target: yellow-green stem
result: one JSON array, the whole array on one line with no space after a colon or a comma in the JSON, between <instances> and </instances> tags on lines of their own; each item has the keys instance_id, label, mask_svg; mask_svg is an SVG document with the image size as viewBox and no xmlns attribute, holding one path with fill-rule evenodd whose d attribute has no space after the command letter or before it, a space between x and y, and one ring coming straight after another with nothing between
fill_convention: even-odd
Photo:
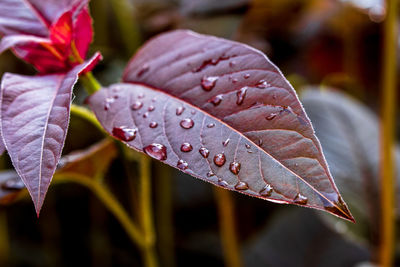
<instances>
[{"instance_id":1,"label":"yellow-green stem","mask_svg":"<svg viewBox=\"0 0 400 267\"><path fill-rule=\"evenodd\" d=\"M157 245L160 256L161 261L165 267L175 267L174 237L173 218L172 219L173 209L173 203L172 168L161 163L157 162L156 167L156 174L155 176L157 180L156 195L156 207L157 219L156 223L158 232L157 241Z\"/></svg>"},{"instance_id":2,"label":"yellow-green stem","mask_svg":"<svg viewBox=\"0 0 400 267\"><path fill-rule=\"evenodd\" d=\"M155 249L155 234L153 222L152 203L152 197L151 190L152 192L151 177L151 159L147 156L141 155L139 163L140 163L140 168L139 195L141 216L142 228L144 233L144 237L146 246L143 251L144 262L146 267L158 267L158 262Z\"/></svg>"},{"instance_id":3,"label":"yellow-green stem","mask_svg":"<svg viewBox=\"0 0 400 267\"><path fill-rule=\"evenodd\" d=\"M397 34L397 0L387 0L387 16L384 25L383 67L382 79L382 86L383 92L381 104L382 108L381 145L381 228L381 237L379 254L380 256L380 266L387 267L392 266L393 261L395 229L394 212L395 208L394 193L394 172L395 168L394 161L395 118L396 100L396 63L397 57L396 52L398 43Z\"/></svg>"},{"instance_id":4,"label":"yellow-green stem","mask_svg":"<svg viewBox=\"0 0 400 267\"><path fill-rule=\"evenodd\" d=\"M87 73L83 73L80 77L80 80L82 83L88 94L90 95L101 89L101 85L93 75L92 72L85 72ZM71 44L71 48L72 56L71 60L77 62L81 65L84 61L82 57L81 57L74 41L72 41Z\"/></svg>"},{"instance_id":5,"label":"yellow-green stem","mask_svg":"<svg viewBox=\"0 0 400 267\"><path fill-rule=\"evenodd\" d=\"M86 120L92 124L101 131L105 133L105 131L93 113L88 109L84 107L73 104L71 106L71 114L77 116Z\"/></svg>"},{"instance_id":6,"label":"yellow-green stem","mask_svg":"<svg viewBox=\"0 0 400 267\"><path fill-rule=\"evenodd\" d=\"M81 81L88 94L90 95L101 89L101 85L100 84L93 75L92 72L88 72L81 75L79 80Z\"/></svg>"},{"instance_id":7,"label":"yellow-green stem","mask_svg":"<svg viewBox=\"0 0 400 267\"><path fill-rule=\"evenodd\" d=\"M227 190L216 187L214 187L215 196L218 207L219 218L220 224L220 230L222 245L224 256L225 266L230 267L238 267L242 266L241 261L240 250L238 242L235 223L234 204L231 194L232 193Z\"/></svg>"},{"instance_id":8,"label":"yellow-green stem","mask_svg":"<svg viewBox=\"0 0 400 267\"><path fill-rule=\"evenodd\" d=\"M86 187L91 190L111 213L115 216L122 226L126 231L131 240L141 248L147 248L146 242L143 238L141 232L138 227L132 221L125 210L115 198L103 185L88 177L75 173L64 173L60 174L56 174L54 177L54 182L74 182Z\"/></svg>"}]
</instances>

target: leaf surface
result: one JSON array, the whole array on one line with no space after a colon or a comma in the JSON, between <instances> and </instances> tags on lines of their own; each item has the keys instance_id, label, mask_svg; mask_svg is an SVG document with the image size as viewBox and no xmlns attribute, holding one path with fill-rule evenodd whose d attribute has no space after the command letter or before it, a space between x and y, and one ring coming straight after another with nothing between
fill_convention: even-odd
<instances>
[{"instance_id":1,"label":"leaf surface","mask_svg":"<svg viewBox=\"0 0 400 267\"><path fill-rule=\"evenodd\" d=\"M90 102L99 120L108 132L128 143L132 147L150 154L155 153L154 157L197 177L236 191L282 203L291 203L325 210L349 220L353 220L334 183L312 127L293 89L280 72L262 53L242 44L218 38L196 34L188 31L174 31L155 38L146 44L129 63L123 77L124 81L148 86L117 85L96 94ZM210 153L207 159L201 157L203 147ZM169 157L161 155L166 151Z\"/></svg>"},{"instance_id":2,"label":"leaf surface","mask_svg":"<svg viewBox=\"0 0 400 267\"><path fill-rule=\"evenodd\" d=\"M91 63L87 62L76 67L66 74L60 74L31 77L7 73L3 76L1 87L1 101L0 106L1 114L0 127L5 145L17 172L27 187L34 202L37 213L39 212L52 177L60 158L65 139L69 121L69 115L72 89L78 78L79 73Z\"/></svg>"}]
</instances>

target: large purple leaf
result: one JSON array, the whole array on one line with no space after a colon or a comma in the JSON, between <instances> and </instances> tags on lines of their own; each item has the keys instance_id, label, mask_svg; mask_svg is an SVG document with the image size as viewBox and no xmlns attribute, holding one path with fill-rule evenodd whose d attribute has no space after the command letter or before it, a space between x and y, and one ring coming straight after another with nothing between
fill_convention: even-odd
<instances>
[{"instance_id":1,"label":"large purple leaf","mask_svg":"<svg viewBox=\"0 0 400 267\"><path fill-rule=\"evenodd\" d=\"M74 67L69 73L40 76L25 76L7 73L3 77L1 85L0 117L0 129L3 135L4 143L16 170L28 189L33 200L37 213L39 214L43 201L60 157L64 143L68 126L72 89L78 78L79 73L89 65L91 61Z\"/></svg>"},{"instance_id":2,"label":"large purple leaf","mask_svg":"<svg viewBox=\"0 0 400 267\"><path fill-rule=\"evenodd\" d=\"M47 37L49 34L49 29L53 22L57 20L60 15L67 11L72 11L75 16L83 7L87 5L88 0L0 0L0 35L14 35L25 34L34 35L42 37Z\"/></svg>"},{"instance_id":3,"label":"large purple leaf","mask_svg":"<svg viewBox=\"0 0 400 267\"><path fill-rule=\"evenodd\" d=\"M146 85L151 87L121 85L121 97L114 99L112 90L105 90L93 97L92 107L107 131L117 136L133 136L135 132L139 136L127 144L139 150L155 142L165 146L169 157L165 162L175 167L180 159L188 163L186 172L208 181L258 197L281 202L299 204L319 209L323 209L349 220L353 220L335 185L310 122L303 109L293 89L277 68L260 52L242 44L218 38L196 34L189 31L176 31L159 36L147 43L137 54L129 64L124 75L124 82ZM156 112L148 112L131 110L131 104L135 105L135 100L146 105L142 110L155 108ZM221 153L225 153L226 163L221 168L212 162L214 157L219 157ZM201 145L210 151L210 159L202 159L198 151ZM181 152L181 146L186 142L190 143L194 152L186 153ZM190 123L181 119L193 120L195 126L189 130L178 126ZM187 108L183 115L177 116L180 106ZM150 122L157 122L160 126L152 129ZM211 177L206 176L210 169L215 175ZM141 92L145 95L143 99L138 98ZM207 128L208 124L215 124L215 127ZM152 102L154 96L157 100ZM240 173L236 175L240 167Z\"/></svg>"}]
</instances>

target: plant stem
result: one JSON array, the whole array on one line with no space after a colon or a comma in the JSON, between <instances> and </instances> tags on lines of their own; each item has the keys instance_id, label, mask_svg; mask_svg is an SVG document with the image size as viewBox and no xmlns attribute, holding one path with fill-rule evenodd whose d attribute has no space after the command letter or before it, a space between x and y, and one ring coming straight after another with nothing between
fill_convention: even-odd
<instances>
[{"instance_id":1,"label":"plant stem","mask_svg":"<svg viewBox=\"0 0 400 267\"><path fill-rule=\"evenodd\" d=\"M394 171L395 167L394 162L395 120L396 98L396 63L397 57L396 53L398 40L397 37L397 0L387 0L387 17L384 23L384 39L382 85L383 91L381 106L382 106L381 159L381 229L380 254L380 265L384 267L392 266L393 262L395 228L394 217L394 194Z\"/></svg>"},{"instance_id":2,"label":"plant stem","mask_svg":"<svg viewBox=\"0 0 400 267\"><path fill-rule=\"evenodd\" d=\"M101 89L101 85L96 79L93 75L91 71L85 73L83 73L79 78L89 95L90 95ZM78 62L80 64L84 63L84 61L82 57L81 57L74 41L72 41L71 44L72 59L70 60Z\"/></svg>"},{"instance_id":3,"label":"plant stem","mask_svg":"<svg viewBox=\"0 0 400 267\"><path fill-rule=\"evenodd\" d=\"M156 221L158 233L157 243L161 261L165 267L171 267L175 266L174 236L173 220L172 216L173 212L172 175L172 168L161 163L157 162L156 167L157 187L155 188L156 192Z\"/></svg>"},{"instance_id":4,"label":"plant stem","mask_svg":"<svg viewBox=\"0 0 400 267\"><path fill-rule=\"evenodd\" d=\"M87 72L83 74L82 74L79 79L82 83L88 94L90 95L101 89L101 85L96 79L93 75L92 72Z\"/></svg>"},{"instance_id":5,"label":"plant stem","mask_svg":"<svg viewBox=\"0 0 400 267\"><path fill-rule=\"evenodd\" d=\"M141 248L146 248L147 246L145 240L143 240L141 232L139 229L139 227L134 224L124 209L111 193L101 184L97 182L89 177L75 173L63 173L59 174L54 174L54 182L74 182L86 187L92 191L99 199L104 205L116 218L120 223L127 233L131 240Z\"/></svg>"},{"instance_id":6,"label":"plant stem","mask_svg":"<svg viewBox=\"0 0 400 267\"><path fill-rule=\"evenodd\" d=\"M214 187L215 196L218 207L219 218L220 222L220 231L224 256L225 266L232 267L241 267L241 262L240 251L237 238L235 222L234 208L234 204L230 191L216 187Z\"/></svg>"},{"instance_id":7,"label":"plant stem","mask_svg":"<svg viewBox=\"0 0 400 267\"><path fill-rule=\"evenodd\" d=\"M156 256L155 247L155 234L153 221L152 206L152 198L151 193L152 189L151 182L151 159L145 155L141 155L139 162L140 166L139 191L140 207L142 223L142 227L144 235L145 243L145 247L143 251L143 255L146 267L154 267L158 266L158 261Z\"/></svg>"},{"instance_id":8,"label":"plant stem","mask_svg":"<svg viewBox=\"0 0 400 267\"><path fill-rule=\"evenodd\" d=\"M91 123L97 128L104 133L105 133L105 131L93 113L88 109L84 107L73 104L71 106L71 114L77 116L86 120Z\"/></svg>"}]
</instances>

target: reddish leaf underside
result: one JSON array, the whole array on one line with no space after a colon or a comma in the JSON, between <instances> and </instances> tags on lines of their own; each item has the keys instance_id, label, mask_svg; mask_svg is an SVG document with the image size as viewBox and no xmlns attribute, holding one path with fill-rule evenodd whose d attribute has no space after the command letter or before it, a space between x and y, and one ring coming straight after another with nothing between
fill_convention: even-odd
<instances>
[{"instance_id":1,"label":"reddish leaf underside","mask_svg":"<svg viewBox=\"0 0 400 267\"><path fill-rule=\"evenodd\" d=\"M181 30L164 34L151 40L141 48L128 65L122 81L147 85L177 98L202 110L210 116L220 120L247 138L266 155L274 160L277 169L285 169L285 175L261 175L251 178L253 183L267 179L268 183L286 196L283 202L301 204L296 196L299 194L309 199L305 205L327 210L336 215L349 220L353 220L336 187L311 124L294 90L277 67L272 64L264 54L243 44L214 37L197 34L189 31ZM269 170L264 166L255 165L249 168L255 173ZM300 184L309 186L312 191L293 190ZM230 136L219 136L219 144ZM253 162L246 157L242 161ZM241 172L245 169L242 162ZM251 155L245 151L243 155Z\"/></svg>"},{"instance_id":2,"label":"reddish leaf underside","mask_svg":"<svg viewBox=\"0 0 400 267\"><path fill-rule=\"evenodd\" d=\"M40 76L25 76L7 73L3 77L1 85L0 117L0 129L3 135L4 143L16 170L28 189L34 203L38 215L61 154L65 139L69 121L69 115L72 89L78 78L80 72L90 65L90 61L73 68L69 73ZM97 59L97 53L91 60Z\"/></svg>"}]
</instances>

